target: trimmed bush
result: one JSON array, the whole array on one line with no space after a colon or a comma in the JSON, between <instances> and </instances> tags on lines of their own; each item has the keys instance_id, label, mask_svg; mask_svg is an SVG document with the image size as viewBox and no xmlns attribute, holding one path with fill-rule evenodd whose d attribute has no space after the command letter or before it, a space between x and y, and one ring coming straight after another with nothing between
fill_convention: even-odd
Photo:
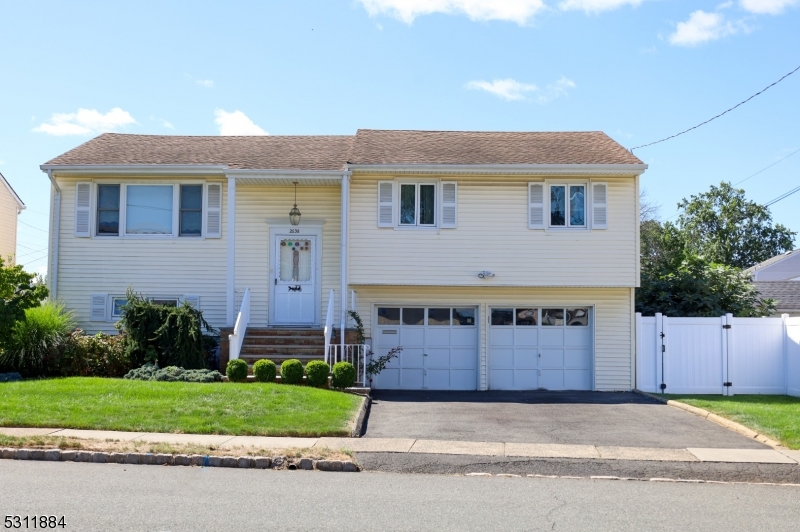
<instances>
[{"instance_id":1,"label":"trimmed bush","mask_svg":"<svg viewBox=\"0 0 800 532\"><path fill-rule=\"evenodd\" d=\"M272 361L267 359L262 359L257 361L256 361L253 367L253 371L254 377L257 382L275 382L277 370L276 364Z\"/></svg>"},{"instance_id":2,"label":"trimmed bush","mask_svg":"<svg viewBox=\"0 0 800 532\"><path fill-rule=\"evenodd\" d=\"M355 384L356 378L356 371L354 366L348 362L342 361L334 365L332 371L332 387L342 389L351 387Z\"/></svg>"},{"instance_id":3,"label":"trimmed bush","mask_svg":"<svg viewBox=\"0 0 800 532\"><path fill-rule=\"evenodd\" d=\"M283 384L301 384L302 382L304 371L302 364L298 359L290 359L281 363L280 372Z\"/></svg>"},{"instance_id":4,"label":"trimmed bush","mask_svg":"<svg viewBox=\"0 0 800 532\"><path fill-rule=\"evenodd\" d=\"M231 382L245 382L247 379L248 370L247 363L241 359L235 359L229 361L226 368L226 374Z\"/></svg>"},{"instance_id":5,"label":"trimmed bush","mask_svg":"<svg viewBox=\"0 0 800 532\"><path fill-rule=\"evenodd\" d=\"M122 377L133 368L126 352L124 335L108 335L101 333L92 336L84 334L82 330L77 329L67 336L58 363L60 376L69 376Z\"/></svg>"},{"instance_id":6,"label":"trimmed bush","mask_svg":"<svg viewBox=\"0 0 800 532\"><path fill-rule=\"evenodd\" d=\"M328 378L330 371L330 366L322 360L314 360L307 363L305 369L308 385L316 387L327 386L328 382Z\"/></svg>"},{"instance_id":7,"label":"trimmed bush","mask_svg":"<svg viewBox=\"0 0 800 532\"><path fill-rule=\"evenodd\" d=\"M217 371L201 369L197 370L189 370L173 366L160 369L150 363L140 368L132 370L124 376L125 379L150 381L177 382L211 383L222 381L222 375Z\"/></svg>"},{"instance_id":8,"label":"trimmed bush","mask_svg":"<svg viewBox=\"0 0 800 532\"><path fill-rule=\"evenodd\" d=\"M73 313L65 311L63 303L53 302L46 302L40 306L26 309L24 313L24 319L15 323L11 332L11 336L0 356L0 367L19 373L25 378L43 376L57 373L59 352L63 346L68 335L74 324Z\"/></svg>"}]
</instances>

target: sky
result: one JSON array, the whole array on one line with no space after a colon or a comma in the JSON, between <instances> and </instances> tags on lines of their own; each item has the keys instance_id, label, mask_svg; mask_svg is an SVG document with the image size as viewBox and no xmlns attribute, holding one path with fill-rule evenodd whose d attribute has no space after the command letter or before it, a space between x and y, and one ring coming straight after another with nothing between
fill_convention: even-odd
<instances>
[{"instance_id":1,"label":"sky","mask_svg":"<svg viewBox=\"0 0 800 532\"><path fill-rule=\"evenodd\" d=\"M0 170L28 206L19 217L17 258L30 271L46 273L49 182L38 166L103 132L180 135L353 134L358 128L448 130L557 131L602 130L627 148L633 148L681 132L734 106L800 66L800 0L733 0L729 2L665 0L374 0L175 2L169 0L125 2L0 1ZM741 107L696 130L665 142L633 151L650 167L641 179L650 200L661 205L660 219L675 219L677 202L724 180L736 183L774 164L741 184L750 200L765 203L800 185L800 75L798 71ZM800 232L800 192L771 206L774 220Z\"/></svg>"}]
</instances>

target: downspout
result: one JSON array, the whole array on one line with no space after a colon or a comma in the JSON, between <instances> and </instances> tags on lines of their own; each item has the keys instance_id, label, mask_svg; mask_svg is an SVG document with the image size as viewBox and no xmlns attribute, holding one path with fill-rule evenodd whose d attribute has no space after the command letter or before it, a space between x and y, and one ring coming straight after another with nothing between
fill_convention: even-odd
<instances>
[{"instance_id":1,"label":"downspout","mask_svg":"<svg viewBox=\"0 0 800 532\"><path fill-rule=\"evenodd\" d=\"M228 191L227 204L228 213L227 222L227 262L226 267L227 271L226 280L226 322L228 327L233 327L235 324L237 313L235 306L235 250L236 214L236 179L227 174Z\"/></svg>"},{"instance_id":2,"label":"downspout","mask_svg":"<svg viewBox=\"0 0 800 532\"><path fill-rule=\"evenodd\" d=\"M50 298L53 300L57 299L58 289L58 270L60 227L61 191L52 174L52 170L48 169L46 173L52 185L52 190L55 194L55 205L51 205L50 218L50 227L52 231L49 246L49 257L50 267L48 271L48 276L50 288Z\"/></svg>"},{"instance_id":3,"label":"downspout","mask_svg":"<svg viewBox=\"0 0 800 532\"><path fill-rule=\"evenodd\" d=\"M340 239L341 245L341 276L340 299L341 312L340 339L340 356L344 356L344 351L346 342L345 337L347 318L347 298L348 274L349 222L349 180L351 173L345 165L345 171L342 176L341 197L341 235Z\"/></svg>"}]
</instances>

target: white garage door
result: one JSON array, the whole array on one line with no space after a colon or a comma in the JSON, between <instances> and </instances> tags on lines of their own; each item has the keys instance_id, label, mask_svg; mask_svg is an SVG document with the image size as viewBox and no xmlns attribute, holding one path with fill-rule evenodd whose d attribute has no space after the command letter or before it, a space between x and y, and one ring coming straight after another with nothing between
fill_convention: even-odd
<instances>
[{"instance_id":1,"label":"white garage door","mask_svg":"<svg viewBox=\"0 0 800 532\"><path fill-rule=\"evenodd\" d=\"M530 390L535 389L558 390L592 390L592 337L590 323L590 307L574 308L491 308L489 368L489 388L500 390Z\"/></svg>"},{"instance_id":2,"label":"white garage door","mask_svg":"<svg viewBox=\"0 0 800 532\"><path fill-rule=\"evenodd\" d=\"M401 354L390 362L383 371L374 378L373 386L382 389L476 390L478 385L478 331L475 308L429 307L387 307L378 307L373 340L375 356L384 356L391 348L403 346Z\"/></svg>"}]
</instances>

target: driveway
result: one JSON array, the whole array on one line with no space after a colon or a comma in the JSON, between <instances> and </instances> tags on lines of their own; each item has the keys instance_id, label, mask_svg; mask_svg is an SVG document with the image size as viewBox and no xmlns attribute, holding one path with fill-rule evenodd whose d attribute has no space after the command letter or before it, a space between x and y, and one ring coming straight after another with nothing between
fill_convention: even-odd
<instances>
[{"instance_id":1,"label":"driveway","mask_svg":"<svg viewBox=\"0 0 800 532\"><path fill-rule=\"evenodd\" d=\"M584 392L471 392L377 391L373 391L373 401L364 437L429 439L440 440L536 443L661 448L768 448L763 444L693 415L634 393Z\"/></svg>"}]
</instances>

